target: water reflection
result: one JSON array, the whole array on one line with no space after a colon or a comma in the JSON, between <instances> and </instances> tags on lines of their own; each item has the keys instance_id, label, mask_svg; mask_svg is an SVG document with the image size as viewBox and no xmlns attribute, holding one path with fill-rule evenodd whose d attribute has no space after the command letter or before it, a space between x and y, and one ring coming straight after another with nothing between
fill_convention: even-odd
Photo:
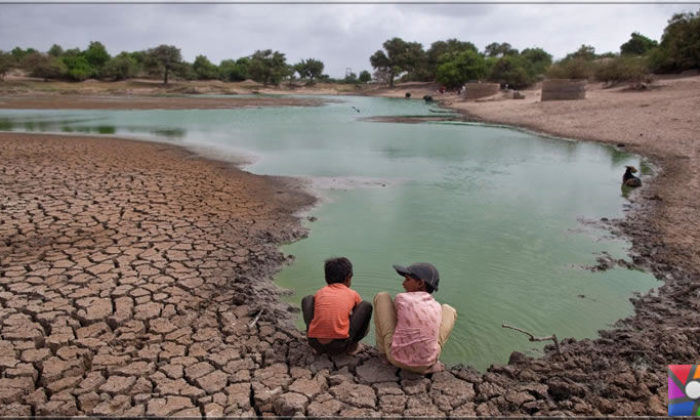
<instances>
[{"instance_id":1,"label":"water reflection","mask_svg":"<svg viewBox=\"0 0 700 420\"><path fill-rule=\"evenodd\" d=\"M119 126L112 124L94 124L105 119L104 118L73 118L69 119L61 118L45 118L41 119L35 118L0 118L0 131L51 132L114 135L121 133L127 132L139 135L146 134L150 134L159 137L165 137L171 139L180 139L186 136L187 130L181 127L154 126Z\"/></svg>"},{"instance_id":2,"label":"water reflection","mask_svg":"<svg viewBox=\"0 0 700 420\"><path fill-rule=\"evenodd\" d=\"M114 126L103 126L105 125L96 127L96 129L97 133L102 134L115 134L116 132L116 127Z\"/></svg>"},{"instance_id":3,"label":"water reflection","mask_svg":"<svg viewBox=\"0 0 700 420\"><path fill-rule=\"evenodd\" d=\"M160 136L171 138L184 138L186 134L186 130L182 128L157 128L159 129L154 129L150 131L153 134Z\"/></svg>"},{"instance_id":4,"label":"water reflection","mask_svg":"<svg viewBox=\"0 0 700 420\"><path fill-rule=\"evenodd\" d=\"M613 146L606 147L606 149L610 151L611 161L614 167L619 166L621 162L623 162L629 159L630 154Z\"/></svg>"}]
</instances>

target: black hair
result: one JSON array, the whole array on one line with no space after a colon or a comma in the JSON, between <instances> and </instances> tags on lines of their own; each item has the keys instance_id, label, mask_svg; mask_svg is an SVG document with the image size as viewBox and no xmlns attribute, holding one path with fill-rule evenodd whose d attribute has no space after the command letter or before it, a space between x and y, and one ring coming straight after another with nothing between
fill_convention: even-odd
<instances>
[{"instance_id":1,"label":"black hair","mask_svg":"<svg viewBox=\"0 0 700 420\"><path fill-rule=\"evenodd\" d=\"M423 284L427 293L432 294L434 291L434 287L429 284L425 281L415 276L409 274L408 276L411 278L415 279L413 280L421 281Z\"/></svg>"},{"instance_id":2,"label":"black hair","mask_svg":"<svg viewBox=\"0 0 700 420\"><path fill-rule=\"evenodd\" d=\"M327 284L344 283L348 277L352 277L353 273L352 264L349 259L342 257L330 258L325 261L325 279Z\"/></svg>"}]
</instances>

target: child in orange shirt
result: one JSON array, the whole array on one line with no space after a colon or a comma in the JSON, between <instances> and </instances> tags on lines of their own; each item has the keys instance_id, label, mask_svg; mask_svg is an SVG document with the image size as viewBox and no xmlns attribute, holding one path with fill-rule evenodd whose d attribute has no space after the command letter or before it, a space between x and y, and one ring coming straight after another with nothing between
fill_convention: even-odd
<instances>
[{"instance_id":1,"label":"child in orange shirt","mask_svg":"<svg viewBox=\"0 0 700 420\"><path fill-rule=\"evenodd\" d=\"M307 335L310 346L320 353L337 354L345 353L354 354L359 350L359 341L367 335L372 312L372 305L362 300L357 292L349 288L353 274L351 261L344 257L329 259L325 261L325 280L328 285L318 290L314 296L305 296L302 301L302 309L304 320L307 326Z\"/></svg>"}]
</instances>

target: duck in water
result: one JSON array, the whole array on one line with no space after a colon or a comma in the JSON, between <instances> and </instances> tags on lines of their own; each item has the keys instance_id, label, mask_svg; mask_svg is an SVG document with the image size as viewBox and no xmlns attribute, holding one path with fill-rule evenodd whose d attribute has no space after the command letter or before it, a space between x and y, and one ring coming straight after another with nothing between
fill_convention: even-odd
<instances>
[{"instance_id":1,"label":"duck in water","mask_svg":"<svg viewBox=\"0 0 700 420\"><path fill-rule=\"evenodd\" d=\"M632 166L626 166L626 170L623 176L623 186L632 187L640 187L642 184L640 178L632 174L638 172L636 168Z\"/></svg>"}]
</instances>

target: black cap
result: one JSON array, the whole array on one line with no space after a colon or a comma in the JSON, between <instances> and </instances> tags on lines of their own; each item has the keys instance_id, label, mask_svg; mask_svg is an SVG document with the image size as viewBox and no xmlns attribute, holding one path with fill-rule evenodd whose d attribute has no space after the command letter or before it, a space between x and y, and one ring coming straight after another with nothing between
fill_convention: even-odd
<instances>
[{"instance_id":1,"label":"black cap","mask_svg":"<svg viewBox=\"0 0 700 420\"><path fill-rule=\"evenodd\" d=\"M409 276L415 279L424 281L428 285L432 287L434 292L438 290L439 278L439 273L435 266L429 263L415 263L407 267L396 265L392 265L399 275L404 276Z\"/></svg>"}]
</instances>

